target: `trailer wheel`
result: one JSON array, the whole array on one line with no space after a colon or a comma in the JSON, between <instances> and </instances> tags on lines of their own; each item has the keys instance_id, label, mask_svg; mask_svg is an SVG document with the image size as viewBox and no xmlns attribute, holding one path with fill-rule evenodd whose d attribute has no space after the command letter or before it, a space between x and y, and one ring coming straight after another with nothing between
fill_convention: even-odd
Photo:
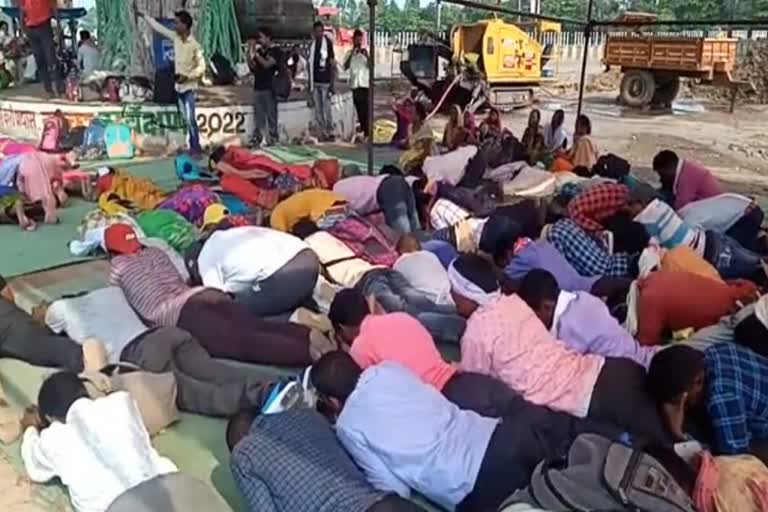
<instances>
[{"instance_id":1,"label":"trailer wheel","mask_svg":"<svg viewBox=\"0 0 768 512\"><path fill-rule=\"evenodd\" d=\"M622 79L620 97L622 102L631 107L643 107L651 103L656 90L656 82L652 73L642 70L633 70L625 73Z\"/></svg>"},{"instance_id":2,"label":"trailer wheel","mask_svg":"<svg viewBox=\"0 0 768 512\"><path fill-rule=\"evenodd\" d=\"M652 100L653 105L658 105L664 108L671 108L672 103L679 93L681 86L681 81L679 76L666 76L662 77L657 77L657 87Z\"/></svg>"}]
</instances>

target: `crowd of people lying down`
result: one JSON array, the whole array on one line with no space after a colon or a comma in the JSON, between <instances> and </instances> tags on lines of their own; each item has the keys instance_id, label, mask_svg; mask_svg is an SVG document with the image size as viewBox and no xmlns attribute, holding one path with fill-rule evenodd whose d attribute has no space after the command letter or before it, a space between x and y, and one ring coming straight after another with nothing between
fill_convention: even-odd
<instances>
[{"instance_id":1,"label":"crowd of people lying down","mask_svg":"<svg viewBox=\"0 0 768 512\"><path fill-rule=\"evenodd\" d=\"M728 192L706 166L664 149L651 161L661 187L640 180L621 156L600 153L587 117L579 118L573 142L564 131L561 111L543 128L536 112L519 140L492 111L479 127L455 113L440 144L424 126L423 107L414 105L416 125L404 129L402 166L385 166L377 176L324 159L311 166L287 165L234 146L214 151L207 168L181 156L176 163L182 186L171 194L125 170L100 169L93 180L99 207L87 216L69 249L79 254L107 253L110 286L35 306L30 316L15 305L12 287L4 282L0 313L0 355L59 370L43 382L36 405L26 409L18 430L26 472L35 483L61 478L77 511L227 510L212 489L181 474L173 462L153 449L151 436L178 420L180 411L225 418L232 475L249 511L393 512L422 510L427 502L444 510L516 512L538 510L768 511L768 296L764 294L768 248L763 211L752 198ZM553 195L533 199L507 196L501 191L533 166L557 178ZM60 182L55 174L41 176L42 219L53 221ZM26 163L18 168L25 184L46 162ZM255 364L283 367L286 373L267 373ZM26 208L41 197L15 197ZM5 219L24 220L6 206Z\"/></svg>"}]
</instances>

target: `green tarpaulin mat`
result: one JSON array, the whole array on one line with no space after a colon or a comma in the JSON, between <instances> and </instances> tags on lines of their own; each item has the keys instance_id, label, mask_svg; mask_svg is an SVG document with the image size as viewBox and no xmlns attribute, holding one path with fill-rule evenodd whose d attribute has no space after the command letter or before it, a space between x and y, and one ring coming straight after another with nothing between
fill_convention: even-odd
<instances>
[{"instance_id":1,"label":"green tarpaulin mat","mask_svg":"<svg viewBox=\"0 0 768 512\"><path fill-rule=\"evenodd\" d=\"M60 223L55 225L40 224L37 230L32 232L24 232L16 226L0 225L0 275L11 277L70 264L90 259L76 257L70 254L67 244L76 236L76 230L86 213L96 207L95 203L91 203L77 198L71 198L64 208L59 209ZM138 176L149 178L166 190L173 190L177 184L172 160L160 160L144 163L120 163L115 165L128 170ZM90 163L87 168L98 167L98 163Z\"/></svg>"}]
</instances>

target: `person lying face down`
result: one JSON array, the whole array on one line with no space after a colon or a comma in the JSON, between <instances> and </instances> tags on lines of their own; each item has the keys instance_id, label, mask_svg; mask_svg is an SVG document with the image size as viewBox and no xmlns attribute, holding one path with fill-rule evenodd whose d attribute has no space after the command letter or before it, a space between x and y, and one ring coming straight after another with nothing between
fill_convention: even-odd
<instances>
[{"instance_id":1,"label":"person lying face down","mask_svg":"<svg viewBox=\"0 0 768 512\"><path fill-rule=\"evenodd\" d=\"M50 329L57 333L65 333L79 343L89 339L102 340L108 349L109 363L128 362L150 372L173 372L179 389L177 401L180 410L215 416L226 416L236 413L246 404L255 407L263 406L276 383L265 379L257 371L237 370L213 358L190 333L176 327L161 327L150 329L144 325L130 306L119 287L107 287L76 297L56 300L44 311L38 311Z\"/></svg>"},{"instance_id":2,"label":"person lying face down","mask_svg":"<svg viewBox=\"0 0 768 512\"><path fill-rule=\"evenodd\" d=\"M429 298L437 304L453 306L453 301L450 295L450 284L448 280L446 268L442 264L438 256L427 250L423 250L420 241L414 236L409 234L402 236L398 242L397 249L400 254L392 269L403 275L415 289L425 291Z\"/></svg>"},{"instance_id":3,"label":"person lying face down","mask_svg":"<svg viewBox=\"0 0 768 512\"><path fill-rule=\"evenodd\" d=\"M676 272L661 270L638 282L637 321L637 339L641 345L656 345L661 343L666 333L689 328L700 329L717 323L719 319L757 300L759 296L758 288L754 283L744 280L732 280L726 283L716 281L710 278L687 272Z\"/></svg>"},{"instance_id":4,"label":"person lying face down","mask_svg":"<svg viewBox=\"0 0 768 512\"><path fill-rule=\"evenodd\" d=\"M655 237L664 249L672 249L682 246L689 247L718 269L723 278L728 279L743 278L755 280L762 283L766 281L764 262L760 254L747 249L734 239L724 234L714 231L708 231L690 226L667 204L651 195L646 187L637 187L633 191L626 210L638 222L644 225L650 236Z\"/></svg>"},{"instance_id":5,"label":"person lying face down","mask_svg":"<svg viewBox=\"0 0 768 512\"><path fill-rule=\"evenodd\" d=\"M358 289L364 296L374 296L379 305L387 312L403 311L415 317L427 328L434 338L442 342L458 343L464 328L464 319L457 315L454 305L437 304L429 297L428 293L412 286L404 276L395 270L379 265L374 265L357 255L349 246L329 232L320 230L314 222L304 219L295 226L294 233L301 237L317 255L324 270L324 275L335 284L342 287Z\"/></svg>"},{"instance_id":6,"label":"person lying face down","mask_svg":"<svg viewBox=\"0 0 768 512\"><path fill-rule=\"evenodd\" d=\"M628 358L646 368L657 351L655 347L641 347L631 334L618 323L602 300L586 292L569 292L560 290L554 277L547 271L539 269L530 271L522 281L517 293L536 314L554 337L563 342L571 349L580 354L595 354L609 357Z\"/></svg>"},{"instance_id":7,"label":"person lying face down","mask_svg":"<svg viewBox=\"0 0 768 512\"><path fill-rule=\"evenodd\" d=\"M333 192L347 201L351 209L361 215L368 215L379 210L383 212L388 226L400 234L407 234L421 229L413 190L402 175L385 175L371 176L364 175L348 177L340 180L333 186Z\"/></svg>"},{"instance_id":8,"label":"person lying face down","mask_svg":"<svg viewBox=\"0 0 768 512\"><path fill-rule=\"evenodd\" d=\"M682 159L673 151L665 150L658 153L653 160L653 169L659 176L664 191L674 197L674 207L677 211L691 202L709 198L724 193L722 186L709 170L697 163L690 160Z\"/></svg>"},{"instance_id":9,"label":"person lying face down","mask_svg":"<svg viewBox=\"0 0 768 512\"><path fill-rule=\"evenodd\" d=\"M28 409L21 421L24 432L21 448L21 454L27 474L33 482L44 483L58 476L68 489L74 509L80 512L106 511L112 502L129 489L158 476L178 471L173 462L159 455L151 445L149 436L135 403L127 392L116 392L99 399L91 399L79 377L75 373L59 372L51 376L43 383L38 396L38 408Z\"/></svg>"},{"instance_id":10,"label":"person lying face down","mask_svg":"<svg viewBox=\"0 0 768 512\"><path fill-rule=\"evenodd\" d=\"M20 360L36 366L53 367L77 372L84 371L98 371L108 363L104 345L98 340L86 338L79 343L65 337L55 335L14 304L14 291L0 275L0 357L6 357Z\"/></svg>"},{"instance_id":11,"label":"person lying face down","mask_svg":"<svg viewBox=\"0 0 768 512\"><path fill-rule=\"evenodd\" d=\"M105 243L108 253L113 256L110 261L110 283L121 288L129 304L146 323L153 327L178 327L188 332L213 356L246 362L292 366L308 365L321 354L330 349L330 342L320 333L293 323L270 322L260 318L246 305L238 303L221 290L200 286L189 286L171 259L176 255L155 247L143 247L129 226L116 224L105 231ZM188 253L188 260L198 261L194 255ZM194 272L197 265L189 265ZM221 332L228 332L223 338Z\"/></svg>"},{"instance_id":12,"label":"person lying face down","mask_svg":"<svg viewBox=\"0 0 768 512\"><path fill-rule=\"evenodd\" d=\"M374 365L363 371L350 355L340 351L327 354L311 369L311 380L328 409L336 415L336 433L342 444L376 489L408 497L415 490L442 507L462 511L495 510L512 490L527 484L534 466L554 448L571 442L578 432L586 428L615 438L617 429L566 419L525 415L506 417L502 421L481 416L474 412L460 409L443 396L435 387L425 383L399 363L387 361ZM393 415L393 407L400 412Z\"/></svg>"},{"instance_id":13,"label":"person lying face down","mask_svg":"<svg viewBox=\"0 0 768 512\"><path fill-rule=\"evenodd\" d=\"M422 512L421 507L398 496L373 487L340 444L329 421L313 409L290 409L279 414L257 415L251 411L242 411L230 419L227 429L227 443L231 454L230 465L235 482L250 511L294 512L302 510L320 512Z\"/></svg>"},{"instance_id":14,"label":"person lying face down","mask_svg":"<svg viewBox=\"0 0 768 512\"><path fill-rule=\"evenodd\" d=\"M702 352L685 345L675 345L660 352L651 363L647 379L648 390L662 411L665 420L678 440L685 440L685 423L689 417L699 412L712 433L711 444L712 452L717 455L753 454L764 462L768 461L768 359L734 343L718 343Z\"/></svg>"},{"instance_id":15,"label":"person lying face down","mask_svg":"<svg viewBox=\"0 0 768 512\"><path fill-rule=\"evenodd\" d=\"M518 295L502 296L491 264L476 255L463 255L453 262L449 271L454 298L461 314L468 317L467 328L461 340L463 370L486 374L500 379L530 402L581 417L588 417L613 423L629 431L663 443L669 436L654 405L644 390L645 369L632 360L577 353L549 333L543 323Z\"/></svg>"}]
</instances>

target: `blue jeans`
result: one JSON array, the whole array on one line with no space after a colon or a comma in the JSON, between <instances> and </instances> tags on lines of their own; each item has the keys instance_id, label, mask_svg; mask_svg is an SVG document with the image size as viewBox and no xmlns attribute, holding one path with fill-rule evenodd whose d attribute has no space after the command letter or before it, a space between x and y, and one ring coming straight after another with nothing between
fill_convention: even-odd
<instances>
[{"instance_id":1,"label":"blue jeans","mask_svg":"<svg viewBox=\"0 0 768 512\"><path fill-rule=\"evenodd\" d=\"M436 341L458 344L466 327L465 320L459 316L453 306L439 305L433 302L422 292L414 287L399 273L390 269L378 269L367 272L356 286L365 296L373 295L386 312L405 312L416 318L430 333Z\"/></svg>"},{"instance_id":2,"label":"blue jeans","mask_svg":"<svg viewBox=\"0 0 768 512\"><path fill-rule=\"evenodd\" d=\"M314 119L321 136L326 137L332 136L334 131L334 125L333 121L331 103L330 84L318 84L314 84L312 92Z\"/></svg>"},{"instance_id":3,"label":"blue jeans","mask_svg":"<svg viewBox=\"0 0 768 512\"><path fill-rule=\"evenodd\" d=\"M379 186L377 192L377 201L385 216L386 222L389 227L401 234L409 233L420 230L420 225L413 192L411 188L402 176L389 176L382 181Z\"/></svg>"},{"instance_id":4,"label":"blue jeans","mask_svg":"<svg viewBox=\"0 0 768 512\"><path fill-rule=\"evenodd\" d=\"M706 259L717 268L723 279L735 279L739 278L752 279L757 279L759 283L765 281L765 277L762 273L762 259L760 255L745 248L731 237L712 231L707 231L707 244L705 252Z\"/></svg>"},{"instance_id":5,"label":"blue jeans","mask_svg":"<svg viewBox=\"0 0 768 512\"><path fill-rule=\"evenodd\" d=\"M188 127L190 149L194 151L201 151L202 149L200 144L199 129L196 119L196 92L193 90L182 93L178 93L178 106L183 117Z\"/></svg>"}]
</instances>

